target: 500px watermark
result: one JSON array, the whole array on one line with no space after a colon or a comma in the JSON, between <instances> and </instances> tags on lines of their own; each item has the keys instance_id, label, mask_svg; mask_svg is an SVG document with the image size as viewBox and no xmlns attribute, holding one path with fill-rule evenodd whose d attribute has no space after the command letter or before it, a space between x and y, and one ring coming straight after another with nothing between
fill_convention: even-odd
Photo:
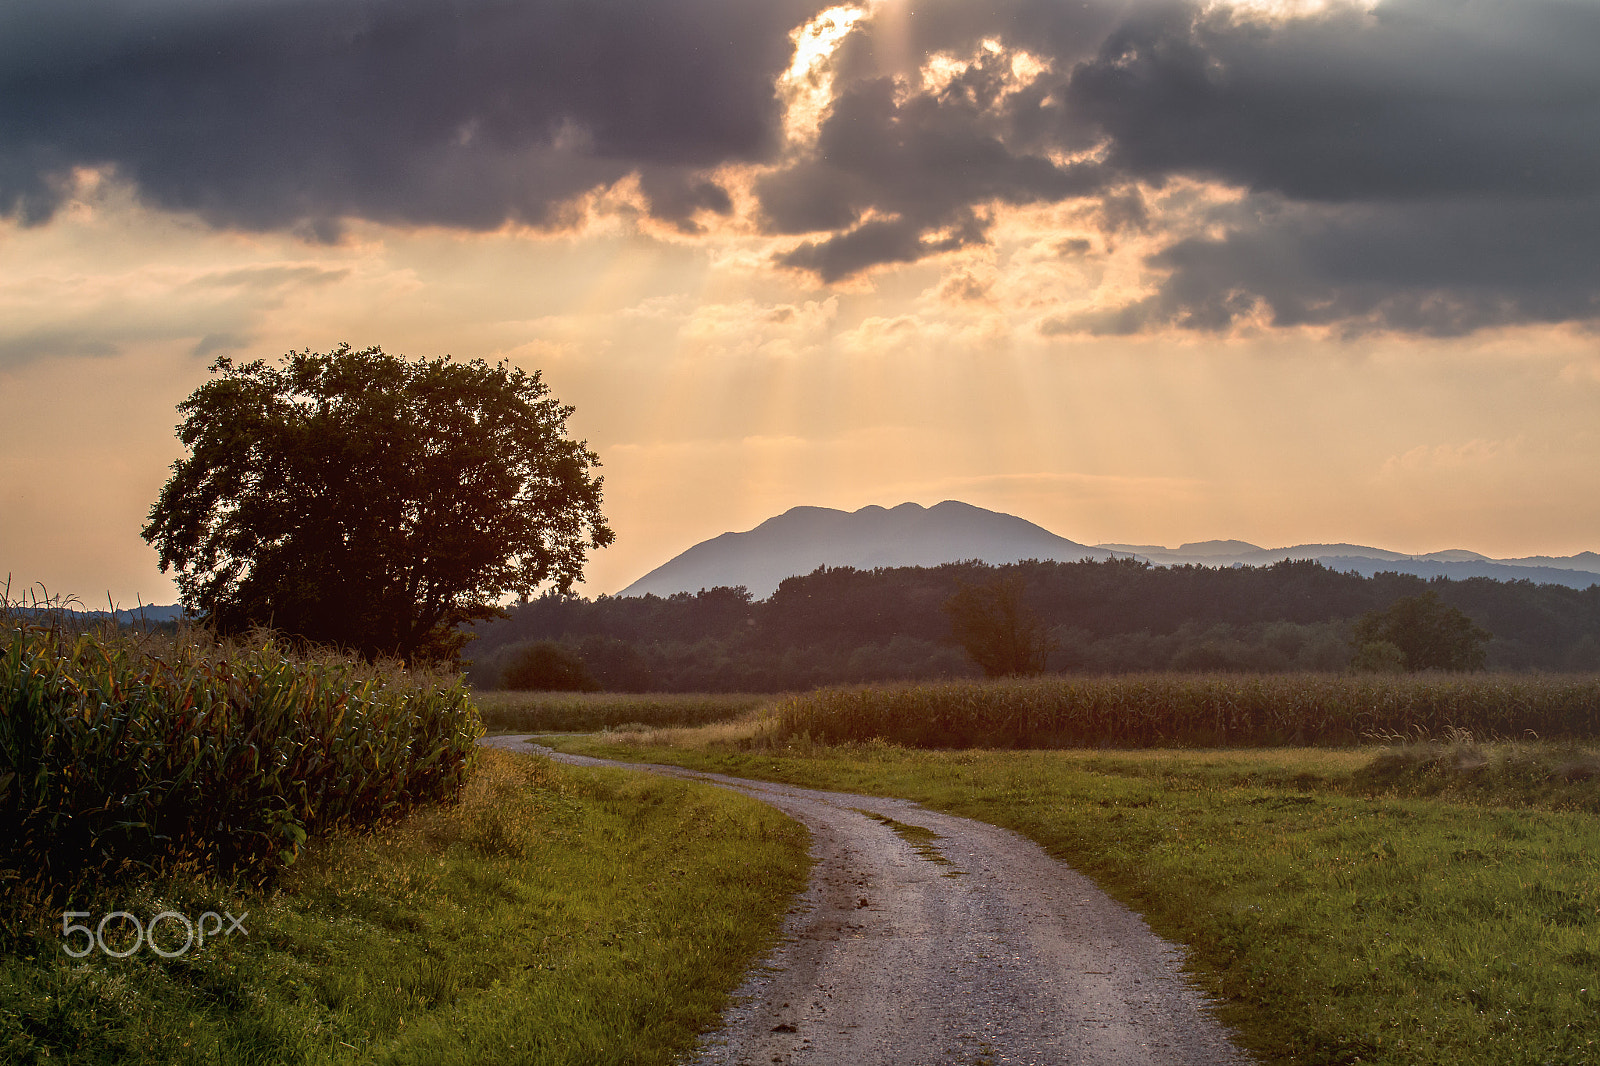
<instances>
[{"instance_id":1,"label":"500px watermark","mask_svg":"<svg viewBox=\"0 0 1600 1066\"><path fill-rule=\"evenodd\" d=\"M132 912L118 910L105 914L94 929L72 919L93 917L90 912L63 911L62 922L63 951L73 958L84 958L97 947L106 955L122 958L133 954L146 944L157 954L165 958L174 958L184 955L192 946L202 945L207 937L231 936L236 932L249 935L242 922L249 912L236 919L230 912L203 912L196 923L176 911L163 911L142 924ZM175 934L177 922L186 935L180 946L164 945L157 940L157 928L165 920ZM75 949L71 937L81 932L86 939L80 951ZM128 940L127 922L132 924L132 940ZM111 925L112 943L107 940L107 925ZM168 936L172 943L176 943L175 936ZM208 931L208 919L212 924Z\"/></svg>"}]
</instances>

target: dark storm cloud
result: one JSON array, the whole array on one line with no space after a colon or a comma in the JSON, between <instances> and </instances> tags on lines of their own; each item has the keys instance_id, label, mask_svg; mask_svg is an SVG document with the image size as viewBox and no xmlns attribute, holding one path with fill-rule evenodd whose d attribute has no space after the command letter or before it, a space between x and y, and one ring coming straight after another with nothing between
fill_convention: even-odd
<instances>
[{"instance_id":1,"label":"dark storm cloud","mask_svg":"<svg viewBox=\"0 0 1600 1066\"><path fill-rule=\"evenodd\" d=\"M1369 12L1351 7L1274 22L1192 3L1135 3L1116 13L1061 4L919 7L915 39L962 56L977 54L985 37L1051 60L1051 70L1021 90L1005 80L1010 56L990 55L942 91L890 94L880 68L890 54L885 26L863 23L839 54L842 86L814 155L767 177L758 190L771 230L812 237L782 261L831 279L881 263L902 262L949 248L952 226L982 234L985 205L1093 197L1103 228L1161 234L1171 225L1135 189L1181 176L1218 181L1251 194L1217 239L1175 238L1147 264L1159 275L1156 296L1091 318L1051 318L1045 331L1129 332L1164 325L1220 330L1262 307L1278 324L1327 323L1450 334L1502 323L1592 318L1599 312L1600 259L1594 237L1600 194L1600 4L1557 0L1398 0ZM1098 145L1094 162L1064 168L1050 159Z\"/></svg>"},{"instance_id":2,"label":"dark storm cloud","mask_svg":"<svg viewBox=\"0 0 1600 1066\"><path fill-rule=\"evenodd\" d=\"M1095 161L1063 165L1053 155L1093 147L1098 131L1064 108L1065 72L1094 58L1100 43L1118 25L1115 6L1047 0L1001 0L991 3L933 0L906 14L906 5L888 4L857 25L835 55L836 95L812 153L766 176L755 188L769 231L813 236L778 261L832 282L876 265L908 262L984 241L989 227L989 205L1052 202L1100 194L1127 182ZM947 84L914 88L916 66L937 51L972 62ZM1019 85L1011 69L1014 49L1049 61L1056 73ZM985 49L985 41L1003 43L1001 51Z\"/></svg>"},{"instance_id":3,"label":"dark storm cloud","mask_svg":"<svg viewBox=\"0 0 1600 1066\"><path fill-rule=\"evenodd\" d=\"M110 165L155 205L198 212L214 224L259 229L297 226L329 237L331 220L343 216L488 228L510 218L539 223L566 197L640 169L664 216L683 223L696 207L726 211L726 194L692 174L701 167L762 157L774 147L778 113L772 85L793 51L787 34L818 6L809 0L328 0L13 0L0 15L0 211L41 222L59 205L71 167Z\"/></svg>"},{"instance_id":4,"label":"dark storm cloud","mask_svg":"<svg viewBox=\"0 0 1600 1066\"><path fill-rule=\"evenodd\" d=\"M777 262L827 281L987 242L995 205L1077 202L1115 244L1135 235L1156 241L1151 297L1090 319L1054 316L1045 330L1227 329L1245 313L1278 322L1455 333L1501 323L1595 318L1600 266L1594 239L1600 208L1600 2L1591 0L1401 0L1274 20L1184 1L929 0L880 4L847 35L833 59L834 99L814 146L784 149L774 81L792 57L790 34L827 0L13 0L0 7L0 211L35 222L51 216L75 166L111 166L157 206L194 211L217 226L290 229L333 240L340 217L485 228L509 219L552 224L571 197L634 172L654 214L688 233L735 202L709 171L730 160L767 163L754 189L765 231L797 240ZM1197 238L1196 218L1165 214L1159 191L1175 177L1218 182L1247 194ZM918 85L914 70L934 51L977 60L946 85ZM1018 81L1016 50L1048 62L1045 73Z\"/></svg>"},{"instance_id":5,"label":"dark storm cloud","mask_svg":"<svg viewBox=\"0 0 1600 1066\"><path fill-rule=\"evenodd\" d=\"M1108 138L1110 164L1133 176L1158 179L1173 173L1200 174L1309 201L1400 200L1461 195L1511 197L1592 194L1600 189L1600 4L1543 0L1491 3L1468 0L1397 0L1368 13L1348 9L1268 25L1238 20L1220 8L1205 16L1186 3L1141 10L1108 37L1095 58L1073 68L1067 93L1073 115L1093 121Z\"/></svg>"},{"instance_id":6,"label":"dark storm cloud","mask_svg":"<svg viewBox=\"0 0 1600 1066\"><path fill-rule=\"evenodd\" d=\"M1342 206L1280 204L1252 221L1235 224L1224 238L1178 240L1152 258L1151 265L1167 275L1154 295L1126 306L1098 313L1048 318L1041 328L1048 335L1077 332L1127 334L1166 324L1201 330L1224 330L1243 317L1262 313L1273 326L1336 325L1347 334L1382 328L1449 337L1496 325L1600 318L1600 202L1590 199L1540 199L1491 205L1469 201Z\"/></svg>"},{"instance_id":7,"label":"dark storm cloud","mask_svg":"<svg viewBox=\"0 0 1600 1066\"><path fill-rule=\"evenodd\" d=\"M1098 166L1060 167L1040 155L1013 151L1006 142L1004 116L994 116L991 105L999 98L998 57L974 68L939 95L918 94L897 102L894 83L886 77L861 82L840 93L820 131L814 159L764 180L757 189L771 229L781 233L803 233L848 226L870 209L894 218L872 221L800 247L782 259L785 264L811 270L828 282L878 263L909 261L981 241L988 224L975 206L995 201L1017 203L1059 200L1093 191L1100 182Z\"/></svg>"},{"instance_id":8,"label":"dark storm cloud","mask_svg":"<svg viewBox=\"0 0 1600 1066\"><path fill-rule=\"evenodd\" d=\"M704 209L720 216L731 213L733 206L731 197L726 189L714 182L702 180L691 173L674 170L650 169L642 175L641 189L650 201L652 214L673 224L683 232L694 233L704 229L692 220L695 213Z\"/></svg>"},{"instance_id":9,"label":"dark storm cloud","mask_svg":"<svg viewBox=\"0 0 1600 1066\"><path fill-rule=\"evenodd\" d=\"M1339 324L1346 332L1378 328L1451 336L1494 325L1596 318L1600 308L1600 4L1559 2L1475 3L1405 0L1365 13L1349 10L1265 26L1176 5L1140 11L1107 39L1096 58L1073 69L1067 96L1073 112L1096 123L1106 136L1108 168L1151 182L1182 174L1213 178L1257 192L1221 238L1176 240L1148 265L1167 274L1156 295L1132 305L1086 318L1049 320L1045 331L1131 332L1159 324L1218 331L1263 308L1273 325Z\"/></svg>"}]
</instances>

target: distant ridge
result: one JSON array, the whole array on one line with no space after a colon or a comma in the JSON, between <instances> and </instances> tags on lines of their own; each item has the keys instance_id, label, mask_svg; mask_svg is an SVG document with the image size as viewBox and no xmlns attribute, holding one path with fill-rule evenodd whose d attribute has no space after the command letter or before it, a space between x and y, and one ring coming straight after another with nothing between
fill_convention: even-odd
<instances>
[{"instance_id":1,"label":"distant ridge","mask_svg":"<svg viewBox=\"0 0 1600 1066\"><path fill-rule=\"evenodd\" d=\"M1371 574L1385 570L1458 580L1473 577L1563 585L1581 589L1600 583L1600 554L1588 551L1569 557L1538 556L1498 560L1460 548L1414 556L1379 548L1345 543L1297 545L1268 549L1236 539L1189 542L1175 549L1154 545L1113 544L1085 545L1060 536L1022 518L954 501L945 501L928 508L909 502L892 508L870 505L853 512L799 505L744 532L730 532L697 544L623 589L619 596L669 595L719 586L745 586L756 599L767 599L786 577L808 574L820 566L880 567L929 566L975 558L996 565L1031 559L1071 562L1131 555L1157 565L1264 566L1286 559L1310 559L1336 570Z\"/></svg>"},{"instance_id":2,"label":"distant ridge","mask_svg":"<svg viewBox=\"0 0 1600 1066\"><path fill-rule=\"evenodd\" d=\"M1334 570L1356 572L1366 576L1385 571L1408 573L1426 578L1441 577L1460 580L1479 576L1504 581L1526 580L1542 584L1560 584L1581 589L1600 582L1600 554L1587 551L1571 557L1541 556L1498 560L1467 550L1453 549L1413 556L1384 549L1346 543L1297 545L1267 550L1242 541L1209 541L1183 545L1176 549L1146 545L1097 545L1102 548L1131 552L1157 565L1264 566L1286 559L1315 561Z\"/></svg>"},{"instance_id":3,"label":"distant ridge","mask_svg":"<svg viewBox=\"0 0 1600 1066\"><path fill-rule=\"evenodd\" d=\"M186 615L181 604L167 605L147 605L136 608L116 609L115 619L118 624L125 625L139 622L158 624L183 619ZM12 613L26 617L50 616L59 613L86 620L99 621L110 617L108 610L94 610L53 605L27 606L16 604L10 608Z\"/></svg>"},{"instance_id":4,"label":"distant ridge","mask_svg":"<svg viewBox=\"0 0 1600 1066\"><path fill-rule=\"evenodd\" d=\"M806 574L823 565L861 568L927 566L975 558L996 565L1030 559L1072 561L1088 558L1102 561L1117 553L1072 542L1024 519L955 501L945 501L929 508L910 502L891 508L871 505L852 512L814 506L798 506L746 532L729 532L696 545L624 588L619 596L668 595L718 586L745 586L755 598L766 599L786 577Z\"/></svg>"}]
</instances>

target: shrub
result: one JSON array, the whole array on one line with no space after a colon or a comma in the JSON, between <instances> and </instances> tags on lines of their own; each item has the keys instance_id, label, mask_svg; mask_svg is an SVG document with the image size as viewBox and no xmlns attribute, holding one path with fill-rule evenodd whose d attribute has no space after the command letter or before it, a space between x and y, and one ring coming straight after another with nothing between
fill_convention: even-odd
<instances>
[{"instance_id":1,"label":"shrub","mask_svg":"<svg viewBox=\"0 0 1600 1066\"><path fill-rule=\"evenodd\" d=\"M1351 669L1358 673L1401 673L1406 671L1407 656L1405 652L1393 642L1385 640L1376 640L1362 643L1351 662Z\"/></svg>"}]
</instances>

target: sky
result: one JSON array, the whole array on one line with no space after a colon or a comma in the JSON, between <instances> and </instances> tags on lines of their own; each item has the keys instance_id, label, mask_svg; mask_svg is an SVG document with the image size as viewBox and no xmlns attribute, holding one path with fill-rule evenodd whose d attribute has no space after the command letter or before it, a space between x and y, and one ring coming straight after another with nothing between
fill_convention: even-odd
<instances>
[{"instance_id":1,"label":"sky","mask_svg":"<svg viewBox=\"0 0 1600 1066\"><path fill-rule=\"evenodd\" d=\"M876 0L840 5L799 0L7 0L0 21L0 579L93 603L174 602L175 590L138 533L180 449L174 406L207 379L213 361L377 345L393 355L501 359L541 372L553 395L575 408L568 428L599 454L615 544L590 558L583 594L613 593L696 542L805 504L844 508L953 499L1019 515L1080 543L1353 542L1418 553L1461 547L1504 558L1600 548L1600 0L1400 0L1396 2Z\"/></svg>"}]
</instances>

